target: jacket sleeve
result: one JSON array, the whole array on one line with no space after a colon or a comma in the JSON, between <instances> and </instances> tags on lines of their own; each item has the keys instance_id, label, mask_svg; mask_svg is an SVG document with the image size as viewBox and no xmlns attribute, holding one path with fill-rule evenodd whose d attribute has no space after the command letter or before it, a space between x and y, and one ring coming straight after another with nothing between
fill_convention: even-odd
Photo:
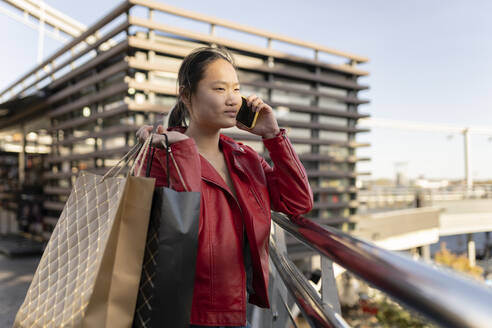
<instances>
[{"instance_id":1,"label":"jacket sleeve","mask_svg":"<svg viewBox=\"0 0 492 328\"><path fill-rule=\"evenodd\" d=\"M260 160L267 179L270 198L271 200L271 206L274 211L282 212L288 215L298 215L310 212L313 206L313 194L309 182L306 171L287 136L284 128L280 128L280 133L274 137L262 140L270 155L270 157L273 162L273 168L260 156Z\"/></svg>"},{"instance_id":2,"label":"jacket sleeve","mask_svg":"<svg viewBox=\"0 0 492 328\"><path fill-rule=\"evenodd\" d=\"M201 191L201 167L199 154L193 137L170 144L171 151L169 155L170 188L179 192L186 191ZM156 178L156 187L160 187L167 186L167 176L166 153L166 149L162 149L149 147L149 151L155 151L150 172L150 177ZM149 152L144 155L144 163L141 171L140 176L145 176ZM139 163L135 166L138 167Z\"/></svg>"}]
</instances>

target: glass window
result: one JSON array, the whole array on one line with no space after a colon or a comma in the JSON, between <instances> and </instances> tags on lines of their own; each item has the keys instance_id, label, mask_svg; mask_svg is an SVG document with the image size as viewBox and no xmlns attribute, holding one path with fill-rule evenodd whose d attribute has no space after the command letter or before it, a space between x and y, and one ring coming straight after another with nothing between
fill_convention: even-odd
<instances>
[{"instance_id":1,"label":"glass window","mask_svg":"<svg viewBox=\"0 0 492 328\"><path fill-rule=\"evenodd\" d=\"M119 159L105 159L105 166L108 167L114 166L118 163Z\"/></svg>"},{"instance_id":2,"label":"glass window","mask_svg":"<svg viewBox=\"0 0 492 328\"><path fill-rule=\"evenodd\" d=\"M61 156L66 156L70 154L70 148L61 146L60 145L59 150Z\"/></svg>"},{"instance_id":3,"label":"glass window","mask_svg":"<svg viewBox=\"0 0 492 328\"><path fill-rule=\"evenodd\" d=\"M153 60L157 63L162 63L169 67L169 70L172 71L178 72L180 66L182 61L180 58L176 58L159 54L155 54Z\"/></svg>"},{"instance_id":4,"label":"glass window","mask_svg":"<svg viewBox=\"0 0 492 328\"><path fill-rule=\"evenodd\" d=\"M334 157L338 156L342 157L346 157L349 155L347 147L342 147L334 145L320 145L320 153L323 154L327 154Z\"/></svg>"},{"instance_id":5,"label":"glass window","mask_svg":"<svg viewBox=\"0 0 492 328\"><path fill-rule=\"evenodd\" d=\"M62 168L62 172L70 172L71 170L70 163L68 162L62 162L61 166Z\"/></svg>"},{"instance_id":6,"label":"glass window","mask_svg":"<svg viewBox=\"0 0 492 328\"><path fill-rule=\"evenodd\" d=\"M163 72L155 71L151 73L149 73L151 82L158 83L161 85L166 86L172 88L176 88L177 86L177 73L171 72Z\"/></svg>"},{"instance_id":7,"label":"glass window","mask_svg":"<svg viewBox=\"0 0 492 328\"><path fill-rule=\"evenodd\" d=\"M168 96L158 95L156 94L153 98L153 99L152 103L156 105L162 105L163 107L163 111L169 109L170 109L176 105L176 102L177 100L175 96Z\"/></svg>"},{"instance_id":8,"label":"glass window","mask_svg":"<svg viewBox=\"0 0 492 328\"><path fill-rule=\"evenodd\" d=\"M133 97L134 101L138 104L142 104L146 102L147 100L147 95L142 92L136 92Z\"/></svg>"},{"instance_id":9,"label":"glass window","mask_svg":"<svg viewBox=\"0 0 492 328\"><path fill-rule=\"evenodd\" d=\"M240 83L251 82L260 81L264 82L265 81L264 74L257 73L241 70L237 70L238 78Z\"/></svg>"},{"instance_id":10,"label":"glass window","mask_svg":"<svg viewBox=\"0 0 492 328\"><path fill-rule=\"evenodd\" d=\"M104 140L103 145L103 149L108 149L119 148L125 146L126 142L125 138L121 136L119 137L115 137L109 138Z\"/></svg>"},{"instance_id":11,"label":"glass window","mask_svg":"<svg viewBox=\"0 0 492 328\"><path fill-rule=\"evenodd\" d=\"M348 141L348 134L345 132L331 131L327 131L321 130L320 133L320 139L332 140L339 141Z\"/></svg>"},{"instance_id":12,"label":"glass window","mask_svg":"<svg viewBox=\"0 0 492 328\"><path fill-rule=\"evenodd\" d=\"M276 77L275 80L275 84L283 86L295 87L295 88L307 90L311 89L311 84L309 83L295 80L282 77Z\"/></svg>"},{"instance_id":13,"label":"glass window","mask_svg":"<svg viewBox=\"0 0 492 328\"><path fill-rule=\"evenodd\" d=\"M77 127L78 130L83 131L88 131L86 132L93 131L98 131L97 126L94 121L93 121L85 124L83 124Z\"/></svg>"},{"instance_id":14,"label":"glass window","mask_svg":"<svg viewBox=\"0 0 492 328\"><path fill-rule=\"evenodd\" d=\"M303 167L304 166L306 170L318 170L318 163L313 161L304 161L303 163Z\"/></svg>"},{"instance_id":15,"label":"glass window","mask_svg":"<svg viewBox=\"0 0 492 328\"><path fill-rule=\"evenodd\" d=\"M349 179L342 179L336 178L338 179L326 178L320 178L319 186L322 187L335 187L333 188L342 187L349 187L350 185Z\"/></svg>"},{"instance_id":16,"label":"glass window","mask_svg":"<svg viewBox=\"0 0 492 328\"><path fill-rule=\"evenodd\" d=\"M342 217L343 209L328 209L330 210L324 209L326 210L321 210L320 214L321 218L325 218L325 219Z\"/></svg>"},{"instance_id":17,"label":"glass window","mask_svg":"<svg viewBox=\"0 0 492 328\"><path fill-rule=\"evenodd\" d=\"M348 123L348 120L345 118L335 117L322 115L320 116L319 117L319 122L321 123L335 125L340 126L347 127Z\"/></svg>"},{"instance_id":18,"label":"glass window","mask_svg":"<svg viewBox=\"0 0 492 328\"><path fill-rule=\"evenodd\" d=\"M95 85L91 85L79 91L77 94L78 97L82 97L96 92L96 90ZM120 82L122 81L120 77Z\"/></svg>"},{"instance_id":19,"label":"glass window","mask_svg":"<svg viewBox=\"0 0 492 328\"><path fill-rule=\"evenodd\" d=\"M94 146L92 145L88 145L83 143L73 144L73 154L85 154L90 153L94 151Z\"/></svg>"},{"instance_id":20,"label":"glass window","mask_svg":"<svg viewBox=\"0 0 492 328\"><path fill-rule=\"evenodd\" d=\"M296 138L294 137L301 138L310 138L311 136L311 132L309 129L297 128L287 127L286 130L286 132L290 139L291 138Z\"/></svg>"},{"instance_id":21,"label":"glass window","mask_svg":"<svg viewBox=\"0 0 492 328\"><path fill-rule=\"evenodd\" d=\"M57 184L59 187L63 187L68 188L69 186L69 181L66 179L59 179L58 181L57 179Z\"/></svg>"},{"instance_id":22,"label":"glass window","mask_svg":"<svg viewBox=\"0 0 492 328\"><path fill-rule=\"evenodd\" d=\"M92 159L87 159L89 160L84 160L74 161L73 163L73 167L77 168L79 170L87 170L85 169L94 167L94 160Z\"/></svg>"},{"instance_id":23,"label":"glass window","mask_svg":"<svg viewBox=\"0 0 492 328\"><path fill-rule=\"evenodd\" d=\"M241 85L240 88L240 93L245 97L247 97L254 94L266 101L268 97L268 89L266 88L257 87L253 86L245 85Z\"/></svg>"},{"instance_id":24,"label":"glass window","mask_svg":"<svg viewBox=\"0 0 492 328\"><path fill-rule=\"evenodd\" d=\"M275 68L279 68L284 69L288 71L295 72L297 71L303 73L314 73L314 68L302 65L292 63L292 62L285 63L277 60L274 64Z\"/></svg>"},{"instance_id":25,"label":"glass window","mask_svg":"<svg viewBox=\"0 0 492 328\"><path fill-rule=\"evenodd\" d=\"M119 83L123 82L124 77L126 76L126 72L120 72L120 73L113 75L105 80L99 83L99 86L100 90L109 86Z\"/></svg>"},{"instance_id":26,"label":"glass window","mask_svg":"<svg viewBox=\"0 0 492 328\"><path fill-rule=\"evenodd\" d=\"M320 202L326 202L334 204L338 204L344 202L348 202L350 198L348 194L332 194L324 192L322 193L318 193Z\"/></svg>"},{"instance_id":27,"label":"glass window","mask_svg":"<svg viewBox=\"0 0 492 328\"><path fill-rule=\"evenodd\" d=\"M306 122L310 122L311 118L309 113L304 113L292 111L288 111L281 108L276 107L275 109L274 107L274 112L277 118L277 119L281 119L291 121Z\"/></svg>"},{"instance_id":28,"label":"glass window","mask_svg":"<svg viewBox=\"0 0 492 328\"><path fill-rule=\"evenodd\" d=\"M73 130L73 136L76 137L82 137L90 133L90 129L84 128L82 128L78 127L78 128Z\"/></svg>"},{"instance_id":29,"label":"glass window","mask_svg":"<svg viewBox=\"0 0 492 328\"><path fill-rule=\"evenodd\" d=\"M106 103L104 106L104 110L107 111L115 108L120 106L124 104L124 100L120 97L119 98L115 98L106 102Z\"/></svg>"},{"instance_id":30,"label":"glass window","mask_svg":"<svg viewBox=\"0 0 492 328\"><path fill-rule=\"evenodd\" d=\"M320 98L319 96L319 106L337 110L346 111L347 109L347 105L345 102L338 100L326 97L321 96Z\"/></svg>"},{"instance_id":31,"label":"glass window","mask_svg":"<svg viewBox=\"0 0 492 328\"><path fill-rule=\"evenodd\" d=\"M322 92L327 92L325 93L341 96L347 96L347 90L345 89L337 88L326 86L320 85L318 88L318 90Z\"/></svg>"},{"instance_id":32,"label":"glass window","mask_svg":"<svg viewBox=\"0 0 492 328\"><path fill-rule=\"evenodd\" d=\"M103 128L105 127L109 127L117 125L126 124L131 124L131 117L127 117L127 113L123 113L121 114L106 118L104 118L103 123Z\"/></svg>"},{"instance_id":33,"label":"glass window","mask_svg":"<svg viewBox=\"0 0 492 328\"><path fill-rule=\"evenodd\" d=\"M336 72L332 70L324 68L320 68L321 76L331 78L342 80L352 80L352 76L345 73Z\"/></svg>"},{"instance_id":34,"label":"glass window","mask_svg":"<svg viewBox=\"0 0 492 328\"><path fill-rule=\"evenodd\" d=\"M311 153L311 145L307 144L293 144L293 147L296 153L299 154Z\"/></svg>"},{"instance_id":35,"label":"glass window","mask_svg":"<svg viewBox=\"0 0 492 328\"><path fill-rule=\"evenodd\" d=\"M349 171L349 167L347 163L336 163L328 162L324 162L319 164L319 170L328 171L347 172Z\"/></svg>"},{"instance_id":36,"label":"glass window","mask_svg":"<svg viewBox=\"0 0 492 328\"><path fill-rule=\"evenodd\" d=\"M303 95L285 91L279 90L272 90L272 101L276 102L280 102L288 104L294 104L301 105L310 106L314 98L314 96L308 95Z\"/></svg>"}]
</instances>

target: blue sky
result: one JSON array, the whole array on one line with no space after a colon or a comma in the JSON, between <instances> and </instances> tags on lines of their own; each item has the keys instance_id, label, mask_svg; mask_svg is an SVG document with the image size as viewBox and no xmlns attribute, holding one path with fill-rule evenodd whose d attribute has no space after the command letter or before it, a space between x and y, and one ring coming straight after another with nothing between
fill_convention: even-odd
<instances>
[{"instance_id":1,"label":"blue sky","mask_svg":"<svg viewBox=\"0 0 492 328\"><path fill-rule=\"evenodd\" d=\"M487 16L492 10L492 2L484 0L469 2L450 0L380 1L349 0L343 1L277 1L208 1L171 0L167 4L316 43L369 57L371 61L361 67L369 71L371 76L360 79L362 83L369 84L371 88L359 96L372 100L370 104L361 106L359 111L370 113L372 117L446 124L492 126L492 64L489 60L492 56L492 20ZM447 134L426 132L404 131L375 128L369 133L359 135L358 140L372 143L371 147L360 151L359 155L372 157L372 162L360 164L357 170L372 172L373 178L394 176L394 162L408 161L407 174L412 177L420 175L436 178L462 178L464 170L462 137L456 135L451 138ZM0 90L33 66L36 60L37 33L0 13L0 36L3 41L0 65L1 73ZM72 1L48 0L48 4L87 25L91 24L120 2L101 0ZM471 151L473 177L479 179L492 179L492 141L486 136L472 136ZM46 56L62 45L57 41L46 39ZM7 57L13 64L4 62Z\"/></svg>"}]
</instances>

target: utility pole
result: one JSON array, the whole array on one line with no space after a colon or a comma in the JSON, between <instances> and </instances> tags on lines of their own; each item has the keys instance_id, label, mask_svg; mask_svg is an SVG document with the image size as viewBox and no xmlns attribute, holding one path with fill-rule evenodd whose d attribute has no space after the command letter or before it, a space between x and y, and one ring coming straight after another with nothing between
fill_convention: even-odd
<instances>
[{"instance_id":1,"label":"utility pole","mask_svg":"<svg viewBox=\"0 0 492 328\"><path fill-rule=\"evenodd\" d=\"M465 175L465 182L467 189L471 189L473 186L473 181L471 171L470 147L470 141L469 130L470 129L466 128L463 131L464 141L464 145Z\"/></svg>"}]
</instances>

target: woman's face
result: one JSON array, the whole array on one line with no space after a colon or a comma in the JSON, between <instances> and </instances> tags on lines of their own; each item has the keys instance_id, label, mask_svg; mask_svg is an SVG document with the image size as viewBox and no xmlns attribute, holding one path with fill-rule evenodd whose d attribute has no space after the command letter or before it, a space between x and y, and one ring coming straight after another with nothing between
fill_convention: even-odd
<instances>
[{"instance_id":1,"label":"woman's face","mask_svg":"<svg viewBox=\"0 0 492 328\"><path fill-rule=\"evenodd\" d=\"M206 69L203 78L199 83L196 92L192 96L191 108L187 105L190 110L190 124L196 124L202 128L211 129L219 129L232 127L236 125L236 116L242 102L239 87L239 81L235 69L228 61L221 59L217 59L209 64Z\"/></svg>"}]
</instances>

